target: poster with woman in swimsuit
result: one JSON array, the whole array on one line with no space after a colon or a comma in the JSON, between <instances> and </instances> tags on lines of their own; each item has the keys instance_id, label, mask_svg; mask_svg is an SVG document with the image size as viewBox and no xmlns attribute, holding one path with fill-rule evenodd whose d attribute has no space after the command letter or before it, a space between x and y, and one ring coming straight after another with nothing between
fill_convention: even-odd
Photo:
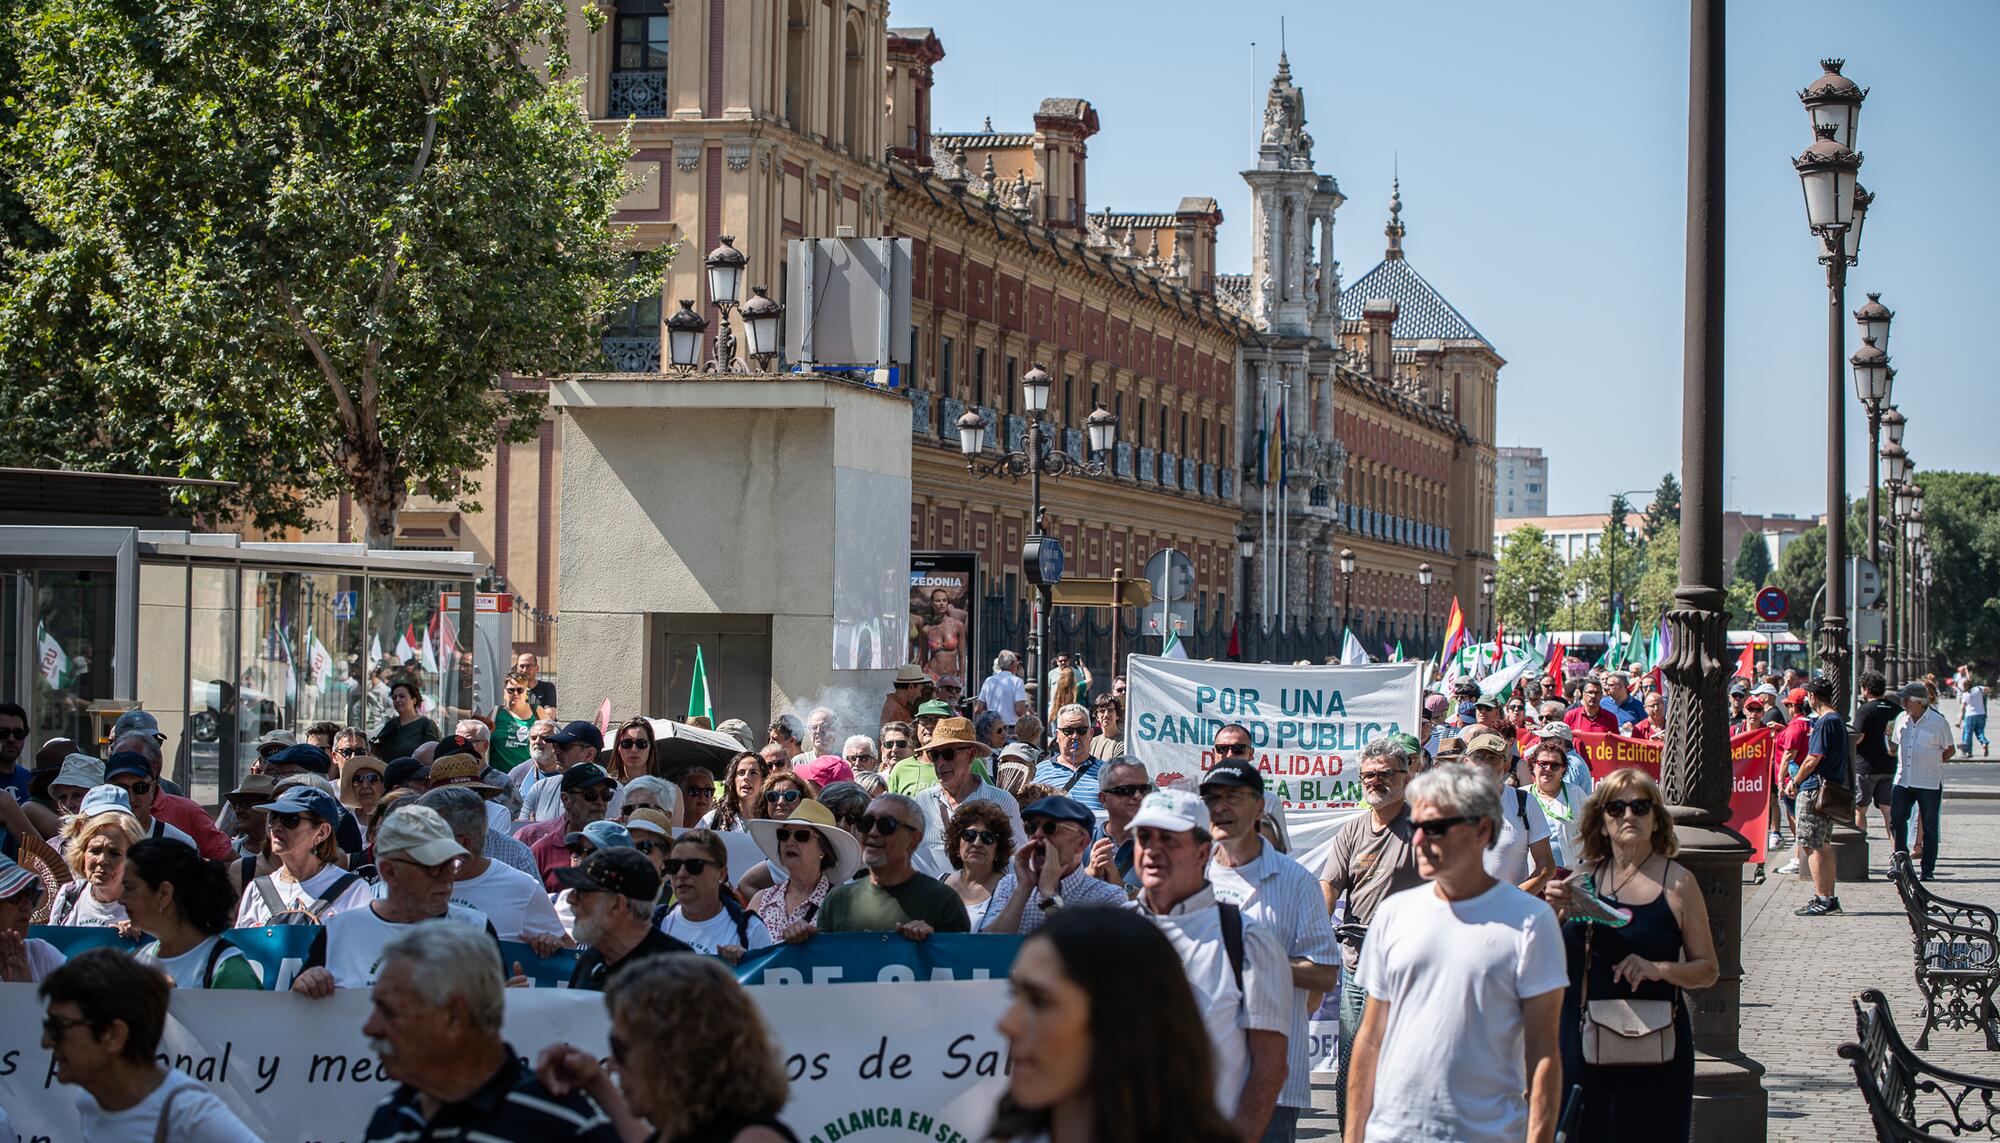
<instances>
[{"instance_id":1,"label":"poster with woman in swimsuit","mask_svg":"<svg viewBox=\"0 0 2000 1143\"><path fill-rule=\"evenodd\" d=\"M975 668L976 642L974 637L972 597L976 576L976 555L972 553L913 553L910 578L910 660L919 665L934 682L946 676L957 676L969 693L978 684L971 676Z\"/></svg>"}]
</instances>

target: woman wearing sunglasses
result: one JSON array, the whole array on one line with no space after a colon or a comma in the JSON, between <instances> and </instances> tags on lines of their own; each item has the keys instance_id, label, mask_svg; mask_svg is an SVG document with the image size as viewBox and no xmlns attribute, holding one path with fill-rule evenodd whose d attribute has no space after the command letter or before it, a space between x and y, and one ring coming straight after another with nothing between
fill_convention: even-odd
<instances>
[{"instance_id":1,"label":"woman wearing sunglasses","mask_svg":"<svg viewBox=\"0 0 2000 1143\"><path fill-rule=\"evenodd\" d=\"M1682 991L1710 987L1718 978L1718 962L1703 896L1688 869L1673 860L1679 846L1659 787L1641 771L1627 767L1600 781L1584 805L1578 825L1580 874L1550 884L1543 895L1564 919L1570 980L1562 1009L1564 1088L1580 1084L1582 1109L1575 1137L1686 1141L1691 1127L1693 1056L1691 1025ZM1593 1024L1599 1013L1605 1019L1639 1017L1667 1061L1634 1065L1611 1063L1606 1045L1629 1046L1632 1041ZM1631 917L1617 928L1581 918L1587 903L1576 878L1588 873L1597 899Z\"/></svg>"},{"instance_id":2,"label":"woman wearing sunglasses","mask_svg":"<svg viewBox=\"0 0 2000 1143\"><path fill-rule=\"evenodd\" d=\"M757 820L785 821L789 819L802 804L813 801L818 795L818 786L794 771L782 770L770 774L761 787L754 801L755 810L746 826ZM754 865L738 878L737 887L745 899L774 885L783 885L788 875L783 864L767 860Z\"/></svg>"},{"instance_id":3,"label":"woman wearing sunglasses","mask_svg":"<svg viewBox=\"0 0 2000 1143\"><path fill-rule=\"evenodd\" d=\"M760 819L749 823L749 832L768 857L764 864L784 874L781 880L756 892L748 906L770 933L781 932L792 923L813 920L829 891L851 879L862 863L859 842L840 826L833 812L820 802L808 800L798 803L784 819Z\"/></svg>"},{"instance_id":4,"label":"woman wearing sunglasses","mask_svg":"<svg viewBox=\"0 0 2000 1143\"><path fill-rule=\"evenodd\" d=\"M633 812L644 808L661 812L671 820L679 820L681 790L667 779L650 774L643 774L618 788L607 808L607 817L626 823Z\"/></svg>"},{"instance_id":5,"label":"woman wearing sunglasses","mask_svg":"<svg viewBox=\"0 0 2000 1143\"><path fill-rule=\"evenodd\" d=\"M767 773L764 761L760 754L746 751L732 758L724 777L721 801L700 823L703 828L724 832L744 832L746 819L759 816L758 795Z\"/></svg>"},{"instance_id":6,"label":"woman wearing sunglasses","mask_svg":"<svg viewBox=\"0 0 2000 1143\"><path fill-rule=\"evenodd\" d=\"M943 847L952 871L942 879L944 884L956 892L966 908L971 931L978 933L997 886L1007 871L1014 849L1014 828L1003 808L995 802L981 800L962 803L944 830Z\"/></svg>"},{"instance_id":7,"label":"woman wearing sunglasses","mask_svg":"<svg viewBox=\"0 0 2000 1143\"><path fill-rule=\"evenodd\" d=\"M774 942L762 919L744 909L728 885L727 852L721 837L709 830L693 830L674 840L664 865L677 905L657 924L660 932L683 942L702 954L718 955L733 965L748 951L768 947Z\"/></svg>"},{"instance_id":8,"label":"woman wearing sunglasses","mask_svg":"<svg viewBox=\"0 0 2000 1143\"><path fill-rule=\"evenodd\" d=\"M537 720L536 711L528 696L529 682L517 673L508 675L503 684L503 700L491 713L492 731L489 750L491 765L504 772L509 772L532 757L531 729Z\"/></svg>"},{"instance_id":9,"label":"woman wearing sunglasses","mask_svg":"<svg viewBox=\"0 0 2000 1143\"><path fill-rule=\"evenodd\" d=\"M649 720L643 717L633 717L620 726L613 737L612 763L606 767L621 784L628 783L643 775L658 775L663 772L655 760L655 737Z\"/></svg>"},{"instance_id":10,"label":"woman wearing sunglasses","mask_svg":"<svg viewBox=\"0 0 2000 1143\"><path fill-rule=\"evenodd\" d=\"M237 911L236 927L254 927L270 923L319 924L343 911L366 906L373 898L370 884L337 864L340 854L333 824L343 812L335 796L303 781L293 785L290 778L279 783L277 799L255 807L267 812L267 834L271 851L281 866L272 874L255 878L244 892Z\"/></svg>"},{"instance_id":11,"label":"woman wearing sunglasses","mask_svg":"<svg viewBox=\"0 0 2000 1143\"><path fill-rule=\"evenodd\" d=\"M344 760L339 784L339 797L342 804L353 811L357 821L366 821L371 818L384 793L385 761L370 755L361 755Z\"/></svg>"}]
</instances>

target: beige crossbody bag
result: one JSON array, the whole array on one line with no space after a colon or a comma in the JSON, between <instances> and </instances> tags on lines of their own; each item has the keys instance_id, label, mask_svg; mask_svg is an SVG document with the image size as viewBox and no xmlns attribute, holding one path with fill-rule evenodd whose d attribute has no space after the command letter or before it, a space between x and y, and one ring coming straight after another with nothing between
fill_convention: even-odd
<instances>
[{"instance_id":1,"label":"beige crossbody bag","mask_svg":"<svg viewBox=\"0 0 2000 1143\"><path fill-rule=\"evenodd\" d=\"M1619 999L1589 1000L1588 993L1595 923L1586 927L1580 1023L1582 1053L1585 1063L1598 1066L1643 1066L1665 1064L1673 1058L1678 1044L1674 1024L1674 1000Z\"/></svg>"}]
</instances>

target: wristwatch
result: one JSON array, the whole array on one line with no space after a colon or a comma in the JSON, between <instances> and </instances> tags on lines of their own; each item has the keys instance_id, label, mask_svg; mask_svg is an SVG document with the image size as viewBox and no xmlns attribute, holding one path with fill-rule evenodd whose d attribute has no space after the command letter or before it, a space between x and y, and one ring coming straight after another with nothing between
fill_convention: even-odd
<instances>
[{"instance_id":1,"label":"wristwatch","mask_svg":"<svg viewBox=\"0 0 2000 1143\"><path fill-rule=\"evenodd\" d=\"M1060 894L1042 897L1038 906L1045 912L1059 910L1065 906L1065 901Z\"/></svg>"}]
</instances>

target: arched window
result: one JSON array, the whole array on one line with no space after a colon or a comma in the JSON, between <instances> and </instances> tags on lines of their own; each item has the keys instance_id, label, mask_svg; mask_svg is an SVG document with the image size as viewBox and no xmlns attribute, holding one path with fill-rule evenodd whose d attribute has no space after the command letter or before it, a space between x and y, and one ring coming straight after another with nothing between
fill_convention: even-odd
<instances>
[{"instance_id":1,"label":"arched window","mask_svg":"<svg viewBox=\"0 0 2000 1143\"><path fill-rule=\"evenodd\" d=\"M846 24L843 70L843 127L841 143L850 155L859 156L866 136L863 124L863 110L866 105L863 97L864 79L862 42L857 22L851 20Z\"/></svg>"},{"instance_id":2,"label":"arched window","mask_svg":"<svg viewBox=\"0 0 2000 1143\"><path fill-rule=\"evenodd\" d=\"M664 118L667 114L667 79L669 36L669 7L663 0L617 0L614 24L615 45L607 112L611 118Z\"/></svg>"}]
</instances>

